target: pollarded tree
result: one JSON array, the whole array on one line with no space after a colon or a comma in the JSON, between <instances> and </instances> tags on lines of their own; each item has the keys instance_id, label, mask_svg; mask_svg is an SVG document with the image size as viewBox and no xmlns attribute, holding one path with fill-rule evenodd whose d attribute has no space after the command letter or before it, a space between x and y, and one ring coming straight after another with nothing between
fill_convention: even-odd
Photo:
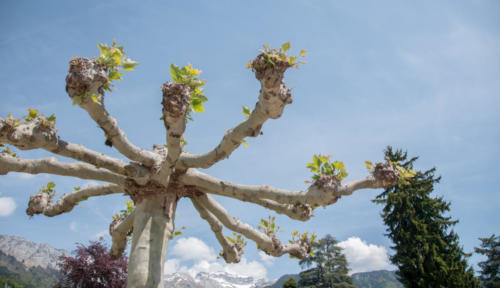
<instances>
[{"instance_id":1,"label":"pollarded tree","mask_svg":"<svg viewBox=\"0 0 500 288\"><path fill-rule=\"evenodd\" d=\"M235 184L213 177L200 171L226 158L245 141L245 137L257 137L265 120L279 118L287 104L292 102L291 92L284 83L284 73L289 68L298 66L297 56L286 55L291 45L287 42L278 49L264 48L256 58L247 64L262 85L254 110L244 107L245 120L227 131L218 145L204 154L191 154L183 152L183 134L191 113L204 111L202 105L207 99L203 93L204 81L199 79L200 70L194 69L191 65L180 68L174 65L170 67L173 81L163 84L162 118L166 129L166 145L153 145L153 150L146 150L131 143L115 118L108 113L104 106L105 90L111 91L112 81L121 79L121 70L133 70L137 64L125 55L123 48L114 42L111 46L99 44L100 56L92 59L78 57L71 60L66 82L66 90L73 103L85 110L104 132L106 144L113 147L131 161L125 162L89 149L82 145L67 142L58 136L53 115L46 117L32 109L23 120L11 116L0 120L0 142L14 146L21 150L42 149L60 156L71 158L78 162L61 162L55 158L33 159L20 159L7 146L0 155L0 173L21 172L34 174L45 173L107 182L107 184L78 189L55 200L52 183L30 197L27 215L41 214L52 216L71 211L76 204L88 198L115 193L127 194L135 205L114 219L110 225L112 240L111 254L117 258L126 247L128 234L133 236L128 265L128 287L163 287L163 266L168 240L173 236L176 205L180 197L189 197L202 218L208 222L222 248L221 256L229 263L240 261L245 237L255 242L259 249L272 256L287 254L303 259L311 250L311 240L303 234L290 243L284 245L277 237L274 223L263 221L260 231L234 218L209 195L214 194L254 203L297 220L305 221L310 218L315 207L333 204L343 195L349 195L359 189L389 187L398 182L398 168L388 163L376 163L367 177L343 183L342 179L347 175L341 161L330 163L328 157L319 155L307 166L315 173L312 185L303 191L290 191L266 186L254 186ZM237 233L235 239L222 234L224 226ZM305 56L305 51L301 51L300 56Z\"/></svg>"}]
</instances>

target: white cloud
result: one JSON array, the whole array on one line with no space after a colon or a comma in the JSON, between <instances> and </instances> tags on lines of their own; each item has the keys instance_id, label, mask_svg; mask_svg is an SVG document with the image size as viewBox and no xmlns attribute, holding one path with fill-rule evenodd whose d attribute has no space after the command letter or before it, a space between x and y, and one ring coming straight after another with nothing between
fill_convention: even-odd
<instances>
[{"instance_id":1,"label":"white cloud","mask_svg":"<svg viewBox=\"0 0 500 288\"><path fill-rule=\"evenodd\" d=\"M200 272L206 272L210 273L219 272L224 272L235 275L244 276L251 276L258 279L266 279L267 275L267 271L264 265L257 261L249 261L243 256L240 263L232 264L225 263L222 259L218 259L212 248L208 246L200 239L193 237L178 239L168 256L176 256L179 258L172 258L167 260L164 264L164 270L165 274L169 274L177 272L187 273L193 277Z\"/></svg>"},{"instance_id":2,"label":"white cloud","mask_svg":"<svg viewBox=\"0 0 500 288\"><path fill-rule=\"evenodd\" d=\"M384 269L391 269L392 267L390 263L386 248L382 246L378 246L373 244L369 244L357 237L351 237L346 240L338 243L338 246L344 249L344 254L345 254L351 270L349 274Z\"/></svg>"},{"instance_id":3,"label":"white cloud","mask_svg":"<svg viewBox=\"0 0 500 288\"><path fill-rule=\"evenodd\" d=\"M77 232L77 228L78 226L76 222L74 221L72 221L69 226L70 230L74 232Z\"/></svg>"},{"instance_id":4,"label":"white cloud","mask_svg":"<svg viewBox=\"0 0 500 288\"><path fill-rule=\"evenodd\" d=\"M164 264L164 274L171 274L179 271L180 265L180 261L181 260L173 258L175 259L168 259Z\"/></svg>"},{"instance_id":5,"label":"white cloud","mask_svg":"<svg viewBox=\"0 0 500 288\"><path fill-rule=\"evenodd\" d=\"M8 216L12 214L16 208L16 204L13 198L9 197L0 197L0 217L4 217Z\"/></svg>"},{"instance_id":6,"label":"white cloud","mask_svg":"<svg viewBox=\"0 0 500 288\"><path fill-rule=\"evenodd\" d=\"M172 250L171 255L177 256L183 260L204 260L211 261L216 260L217 256L213 249L205 244L202 240L194 237L190 237L188 238L181 238L177 241Z\"/></svg>"},{"instance_id":7,"label":"white cloud","mask_svg":"<svg viewBox=\"0 0 500 288\"><path fill-rule=\"evenodd\" d=\"M259 253L258 251L261 261L267 266L269 266L273 264L276 258L272 256L268 255L264 252L260 250L259 249Z\"/></svg>"}]
</instances>

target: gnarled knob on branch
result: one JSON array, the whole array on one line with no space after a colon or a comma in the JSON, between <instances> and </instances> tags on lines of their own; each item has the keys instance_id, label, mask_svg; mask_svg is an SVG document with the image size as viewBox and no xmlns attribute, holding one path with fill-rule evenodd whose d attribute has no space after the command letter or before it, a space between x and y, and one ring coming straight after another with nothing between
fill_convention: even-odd
<instances>
[{"instance_id":1,"label":"gnarled knob on branch","mask_svg":"<svg viewBox=\"0 0 500 288\"><path fill-rule=\"evenodd\" d=\"M231 245L220 252L220 256L222 256L226 263L238 263L240 262L243 251L242 246L237 243L231 243Z\"/></svg>"},{"instance_id":2,"label":"gnarled knob on branch","mask_svg":"<svg viewBox=\"0 0 500 288\"><path fill-rule=\"evenodd\" d=\"M163 98L162 102L163 108L162 112L166 122L170 122L168 119L176 120L180 118L184 118L185 115L189 106L191 90L188 85L181 83L167 82L162 85Z\"/></svg>"},{"instance_id":3,"label":"gnarled knob on branch","mask_svg":"<svg viewBox=\"0 0 500 288\"><path fill-rule=\"evenodd\" d=\"M69 74L66 78L66 90L70 98L80 97L88 92L102 94L102 88L108 81L106 73L106 68L95 59L92 60L87 58L75 57L70 62Z\"/></svg>"},{"instance_id":4,"label":"gnarled knob on branch","mask_svg":"<svg viewBox=\"0 0 500 288\"><path fill-rule=\"evenodd\" d=\"M396 167L388 163L376 163L374 167L373 174L373 175L378 181L382 181L384 187L388 187L393 186L397 184L399 180L399 174Z\"/></svg>"},{"instance_id":5,"label":"gnarled knob on branch","mask_svg":"<svg viewBox=\"0 0 500 288\"><path fill-rule=\"evenodd\" d=\"M50 198L48 194L44 193L37 193L31 196L30 197L30 201L29 199L28 207L26 211L27 215L32 216L35 214L42 214L48 205L50 201Z\"/></svg>"}]
</instances>

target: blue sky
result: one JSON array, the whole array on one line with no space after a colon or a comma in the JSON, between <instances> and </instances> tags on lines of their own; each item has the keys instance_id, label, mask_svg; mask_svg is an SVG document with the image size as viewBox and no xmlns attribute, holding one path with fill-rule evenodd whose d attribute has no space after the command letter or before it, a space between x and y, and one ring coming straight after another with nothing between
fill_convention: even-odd
<instances>
[{"instance_id":1,"label":"blue sky","mask_svg":"<svg viewBox=\"0 0 500 288\"><path fill-rule=\"evenodd\" d=\"M364 160L381 160L386 145L407 150L410 155L420 156L416 169L436 168L443 181L434 190L452 204L450 216L461 221L455 227L466 252L479 245L477 238L499 233L500 205L500 181L498 164L500 160L500 22L498 1L154 1L136 2L132 1L5 1L0 2L0 56L1 118L10 112L20 118L29 106L46 114L56 113L60 138L121 158L116 151L104 145L103 133L81 108L72 105L64 89L69 60L74 56L91 57L97 55L97 42L109 43L116 38L131 58L140 62L135 71L127 73L114 92L106 96L105 104L132 142L144 148L164 143L165 133L161 120L160 85L170 79L168 68L171 63L182 65L189 63L203 70L202 78L207 79L205 113L195 115L186 132L187 150L194 153L204 152L216 145L224 133L242 120L241 105L254 106L260 85L244 64L256 56L261 45L268 43L275 47L287 41L292 42L292 51L307 50L306 65L287 72L285 81L293 88L293 104L288 106L280 119L266 122L263 135L249 140L249 147L242 147L229 158L206 171L219 178L247 184L266 184L289 189L304 189L310 175L305 166L314 153L332 154L345 162L351 179L365 175ZM0 177L0 205L6 212L0 214L0 231L72 250L76 241L85 243L107 230L111 215L123 207L126 197L110 196L90 200L70 213L53 218L41 217L28 218L24 212L30 195L49 181L55 181L59 194L70 192L73 186L87 186L87 181L42 175L31 177L15 173ZM330 233L357 253L365 249L369 259L374 260L384 246L390 254L390 240L384 236L385 228L379 215L381 208L369 201L382 191L364 190L342 199L333 206L318 211L315 217L305 224L278 217L285 240L293 230L312 231L321 236ZM182 258L182 244L197 243L206 251L218 251L219 247L207 224L202 221L186 200L181 200L175 225L188 227L183 236L170 244L167 258L189 270L209 258ZM300 269L296 261L284 257L271 261L260 256L252 243L245 250L245 261L271 279ZM234 216L256 226L269 212L254 206L225 199L219 199ZM47 157L44 151L22 151L20 156L28 158ZM483 258L473 255L470 262L475 263ZM222 265L212 258L207 265Z\"/></svg>"}]
</instances>

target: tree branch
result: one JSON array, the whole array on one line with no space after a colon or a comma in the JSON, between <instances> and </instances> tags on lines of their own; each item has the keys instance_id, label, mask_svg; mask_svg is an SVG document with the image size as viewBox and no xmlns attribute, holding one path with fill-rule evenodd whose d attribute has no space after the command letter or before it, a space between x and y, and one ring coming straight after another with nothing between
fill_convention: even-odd
<instances>
[{"instance_id":1,"label":"tree branch","mask_svg":"<svg viewBox=\"0 0 500 288\"><path fill-rule=\"evenodd\" d=\"M281 67L275 66L275 67L256 72L256 78L260 81L261 85L260 93L256 104L253 111L248 118L235 127L227 131L218 145L212 150L204 154L192 155L194 154L182 154L179 163L183 168L208 168L219 161L230 156L233 151L238 148L242 141L246 137L254 137L258 136L265 121L269 119L277 119L282 115L285 105L292 103L291 91L287 88L283 80L285 70L290 67Z\"/></svg>"},{"instance_id":2,"label":"tree branch","mask_svg":"<svg viewBox=\"0 0 500 288\"><path fill-rule=\"evenodd\" d=\"M269 255L278 257L286 253L298 258L305 258L310 251L310 243L301 239L299 241L289 244L283 245L274 233L267 235L256 230L251 226L233 218L222 206L209 196L205 194L194 197L193 200L199 205L205 208L211 213L225 226L231 230L243 235L247 238L252 240L257 243L257 247Z\"/></svg>"},{"instance_id":3,"label":"tree branch","mask_svg":"<svg viewBox=\"0 0 500 288\"><path fill-rule=\"evenodd\" d=\"M133 228L133 224L135 215L135 210L133 210L130 215L129 215L124 219L119 219L111 223L109 228L112 239L112 246L110 252L111 259L118 259L122 254L125 250L127 245L127 237L131 232Z\"/></svg>"},{"instance_id":4,"label":"tree branch","mask_svg":"<svg viewBox=\"0 0 500 288\"><path fill-rule=\"evenodd\" d=\"M4 175L10 172L22 172L32 174L36 174L45 173L57 175L77 177L83 179L90 179L108 182L120 185L125 185L126 177L121 175L116 174L104 168L97 168L88 165L76 163L64 163L60 162L54 157L39 159L23 159L15 158L5 153L0 153L0 175Z\"/></svg>"},{"instance_id":5,"label":"tree branch","mask_svg":"<svg viewBox=\"0 0 500 288\"><path fill-rule=\"evenodd\" d=\"M172 172L182 151L181 140L186 127L186 114L190 101L190 88L185 84L179 83L167 82L162 87L163 95L162 108L164 124L167 131L167 135L166 140L168 148L167 154L161 165L160 169L153 179L166 185L168 182L168 178Z\"/></svg>"},{"instance_id":6,"label":"tree branch","mask_svg":"<svg viewBox=\"0 0 500 288\"><path fill-rule=\"evenodd\" d=\"M201 217L208 222L218 241L222 247L221 255L227 263L239 263L241 259L241 255L243 254L243 247L236 243L231 243L226 238L223 233L223 226L221 222L211 213L194 199L191 199L194 206L199 213Z\"/></svg>"},{"instance_id":7,"label":"tree branch","mask_svg":"<svg viewBox=\"0 0 500 288\"><path fill-rule=\"evenodd\" d=\"M282 204L277 202L273 200L265 199L261 199L255 196L251 197L247 197L250 195L238 193L231 193L230 197L236 199L247 202L254 203L263 207L271 210L277 213L286 215L292 219L303 221L307 221L311 217L313 216L313 210L311 206L307 204L296 203L294 204ZM210 188L216 188L218 191L211 190L204 187L197 187L200 191L205 193L212 194L227 196L224 191L224 186L218 185Z\"/></svg>"},{"instance_id":8,"label":"tree branch","mask_svg":"<svg viewBox=\"0 0 500 288\"><path fill-rule=\"evenodd\" d=\"M310 205L313 207L330 205L334 203L343 195L350 195L357 189L389 187L395 185L398 180L398 171L392 166L385 163L376 163L373 175L342 184L334 175L324 176L311 185L307 190L301 191L292 191L271 187L266 185L256 186L236 184L218 179L194 169L190 169L184 174L180 176L180 180L187 185L191 185L205 192L233 198L250 202L257 198L262 200L266 199L274 201L281 204L287 204L292 205L297 204Z\"/></svg>"},{"instance_id":9,"label":"tree branch","mask_svg":"<svg viewBox=\"0 0 500 288\"><path fill-rule=\"evenodd\" d=\"M31 121L17 125L13 125L6 119L0 118L0 142L6 143L14 146L21 150L28 150L40 148L59 155L88 163L98 167L102 167L116 173L134 178L139 183L145 183L148 177L149 171L143 167L136 165L128 164L118 159L110 157L87 148L82 145L65 142L58 137L54 128L48 128L41 125L41 120L40 116Z\"/></svg>"},{"instance_id":10,"label":"tree branch","mask_svg":"<svg viewBox=\"0 0 500 288\"><path fill-rule=\"evenodd\" d=\"M86 200L91 197L106 195L123 192L123 187L113 184L105 184L103 185L91 186L71 193L62 195L57 201L56 203L51 203L52 200L48 194L44 193L37 193L31 196L29 202L26 212L29 216L33 216L35 214L43 214L50 217L71 211L79 202Z\"/></svg>"},{"instance_id":11,"label":"tree branch","mask_svg":"<svg viewBox=\"0 0 500 288\"><path fill-rule=\"evenodd\" d=\"M69 72L66 81L66 90L70 98L88 113L93 120L98 124L105 133L106 137L106 143L114 147L122 154L131 160L140 162L147 166L151 166L160 161L159 156L152 152L137 147L130 142L123 131L118 125L118 121L107 113L104 107L104 86L108 81L105 68L95 60L91 60L86 58L76 58L71 60Z\"/></svg>"}]
</instances>

